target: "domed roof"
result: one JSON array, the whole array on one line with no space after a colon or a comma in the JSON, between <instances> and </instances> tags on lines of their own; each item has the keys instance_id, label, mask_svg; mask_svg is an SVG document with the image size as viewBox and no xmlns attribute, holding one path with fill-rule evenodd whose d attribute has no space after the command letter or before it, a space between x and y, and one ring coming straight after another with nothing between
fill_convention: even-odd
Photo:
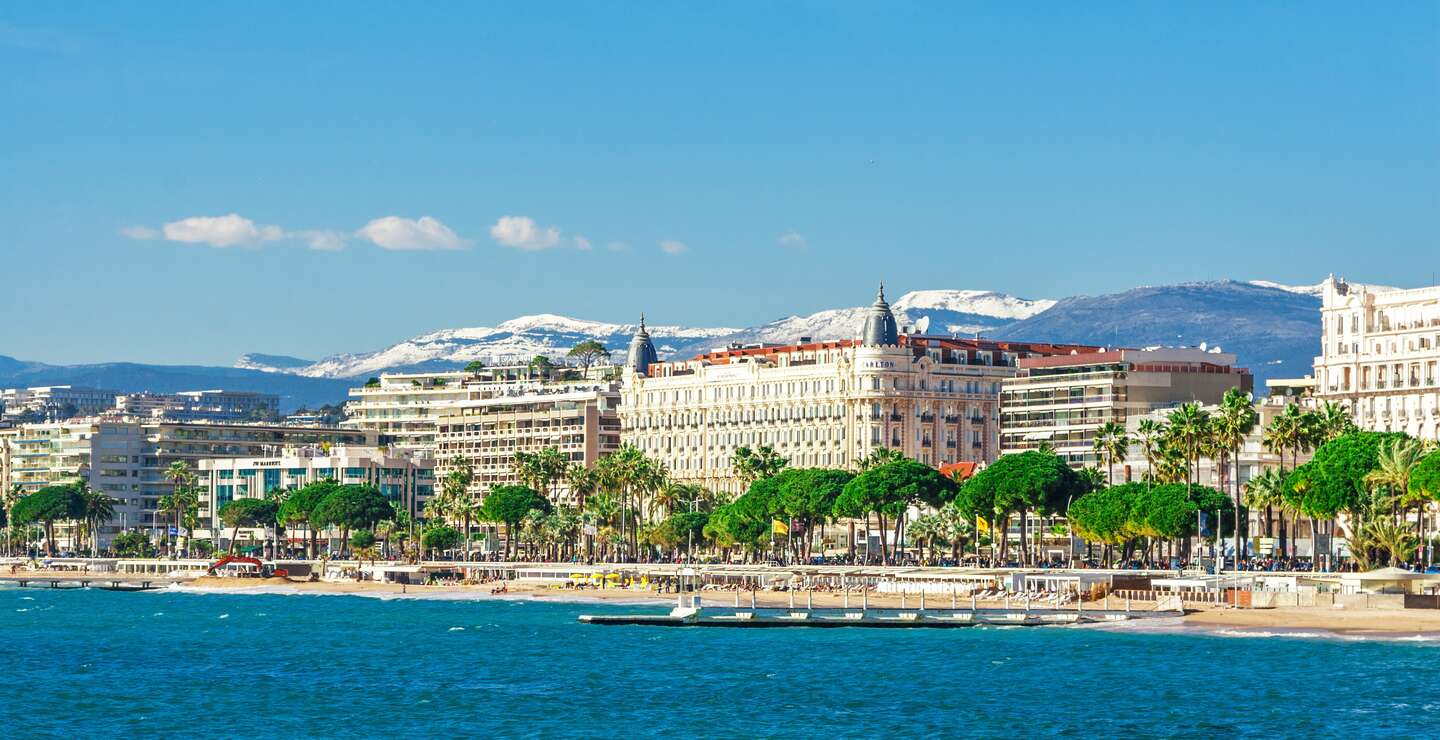
<instances>
[{"instance_id":1,"label":"domed roof","mask_svg":"<svg viewBox=\"0 0 1440 740\"><path fill-rule=\"evenodd\" d=\"M646 375L650 366L658 361L658 357L645 326L645 320L642 313L640 320L639 329L632 339L628 349L626 367L637 374Z\"/></svg>"},{"instance_id":2,"label":"domed roof","mask_svg":"<svg viewBox=\"0 0 1440 740\"><path fill-rule=\"evenodd\" d=\"M885 299L882 281L875 301L866 317L862 335L862 344L867 345L892 346L898 344L898 328L893 312Z\"/></svg>"}]
</instances>

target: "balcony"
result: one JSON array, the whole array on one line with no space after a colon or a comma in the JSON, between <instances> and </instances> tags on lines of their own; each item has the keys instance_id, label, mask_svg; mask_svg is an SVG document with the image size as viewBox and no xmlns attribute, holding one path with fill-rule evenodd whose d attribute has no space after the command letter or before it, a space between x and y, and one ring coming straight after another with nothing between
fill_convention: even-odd
<instances>
[{"instance_id":1,"label":"balcony","mask_svg":"<svg viewBox=\"0 0 1440 740\"><path fill-rule=\"evenodd\" d=\"M926 423L930 423L935 421L935 414L931 413L922 413L920 416L920 420Z\"/></svg>"},{"instance_id":2,"label":"balcony","mask_svg":"<svg viewBox=\"0 0 1440 740\"><path fill-rule=\"evenodd\" d=\"M898 412L889 414L889 420L895 422L900 422L904 420L904 416Z\"/></svg>"},{"instance_id":3,"label":"balcony","mask_svg":"<svg viewBox=\"0 0 1440 740\"><path fill-rule=\"evenodd\" d=\"M956 424L961 421L961 417L958 415L945 415L943 418L944 423L951 424Z\"/></svg>"},{"instance_id":4,"label":"balcony","mask_svg":"<svg viewBox=\"0 0 1440 740\"><path fill-rule=\"evenodd\" d=\"M985 421L984 417L976 416L972 416L969 420L971 424L984 425Z\"/></svg>"}]
</instances>

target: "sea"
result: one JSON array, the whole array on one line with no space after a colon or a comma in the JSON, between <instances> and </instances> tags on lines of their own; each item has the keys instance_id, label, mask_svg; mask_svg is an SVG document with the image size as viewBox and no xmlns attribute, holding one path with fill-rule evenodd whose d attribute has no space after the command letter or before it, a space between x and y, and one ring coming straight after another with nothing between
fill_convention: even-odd
<instances>
[{"instance_id":1,"label":"sea","mask_svg":"<svg viewBox=\"0 0 1440 740\"><path fill-rule=\"evenodd\" d=\"M524 598L413 598L279 593L118 592L7 587L0 593L0 732L9 738L170 737L712 737L716 738L983 737L1435 737L1440 734L1440 642L1421 636L1395 640L1290 632L1203 631L1173 623L1098 627L977 627L947 630L815 629L688 629L580 624L581 613L663 612L668 606L557 602Z\"/></svg>"}]
</instances>

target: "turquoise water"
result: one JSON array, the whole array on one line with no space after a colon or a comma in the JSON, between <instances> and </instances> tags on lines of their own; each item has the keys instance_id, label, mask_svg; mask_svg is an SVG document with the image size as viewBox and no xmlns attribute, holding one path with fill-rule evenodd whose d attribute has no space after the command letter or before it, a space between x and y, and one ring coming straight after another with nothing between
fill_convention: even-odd
<instances>
[{"instance_id":1,"label":"turquoise water","mask_svg":"<svg viewBox=\"0 0 1440 740\"><path fill-rule=\"evenodd\" d=\"M871 736L1256 736L1436 736L1440 717L1440 643L1212 635L1086 628L970 628L955 630L748 630L605 627L576 624L577 614L650 608L515 601L384 600L349 596L126 593L0 588L0 634L4 637L0 729L6 737L235 736L561 736L850 737Z\"/></svg>"}]
</instances>

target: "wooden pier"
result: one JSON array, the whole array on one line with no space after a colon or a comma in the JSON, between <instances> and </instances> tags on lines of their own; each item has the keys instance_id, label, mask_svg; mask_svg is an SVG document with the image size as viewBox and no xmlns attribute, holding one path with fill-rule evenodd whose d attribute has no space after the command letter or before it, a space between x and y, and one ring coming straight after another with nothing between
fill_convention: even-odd
<instances>
[{"instance_id":1,"label":"wooden pier","mask_svg":"<svg viewBox=\"0 0 1440 740\"><path fill-rule=\"evenodd\" d=\"M900 607L870 608L868 594L862 593L859 606L851 607L848 592L843 607L814 607L807 592L804 606L797 606L792 591L788 607L759 607L752 590L749 607L743 607L736 591L734 606L703 606L699 593L686 590L686 580L694 576L694 570L686 569L680 572L676 606L667 614L605 615L581 615L578 620L586 624L685 627L730 627L753 628L791 627L948 628L979 626L1030 626L1110 623L1141 619L1182 617L1185 613L1178 602L1161 609L1133 611L1127 598L1122 609L1087 608L1078 600L1073 607L1056 605L1033 606L1029 599L1013 605L1009 599L1001 607L981 607L973 596L968 607L962 607L958 595L952 594L948 608L927 608L924 592L920 594L918 609L908 606L902 593Z\"/></svg>"},{"instance_id":2,"label":"wooden pier","mask_svg":"<svg viewBox=\"0 0 1440 740\"><path fill-rule=\"evenodd\" d=\"M975 609L903 609L787 608L677 607L668 614L646 615L583 615L579 618L582 623L602 625L620 625L764 628L789 627L950 628L980 626L1033 626L1120 622L1128 620L1184 616L1180 610L1138 611L1099 609L1084 610L1051 608L1031 609L981 608Z\"/></svg>"},{"instance_id":3,"label":"wooden pier","mask_svg":"<svg viewBox=\"0 0 1440 740\"><path fill-rule=\"evenodd\" d=\"M81 578L46 578L27 577L12 579L0 579L0 585L17 586L21 588L84 589L93 588L114 591L141 591L159 589L165 586L148 580L142 581L117 579Z\"/></svg>"}]
</instances>

